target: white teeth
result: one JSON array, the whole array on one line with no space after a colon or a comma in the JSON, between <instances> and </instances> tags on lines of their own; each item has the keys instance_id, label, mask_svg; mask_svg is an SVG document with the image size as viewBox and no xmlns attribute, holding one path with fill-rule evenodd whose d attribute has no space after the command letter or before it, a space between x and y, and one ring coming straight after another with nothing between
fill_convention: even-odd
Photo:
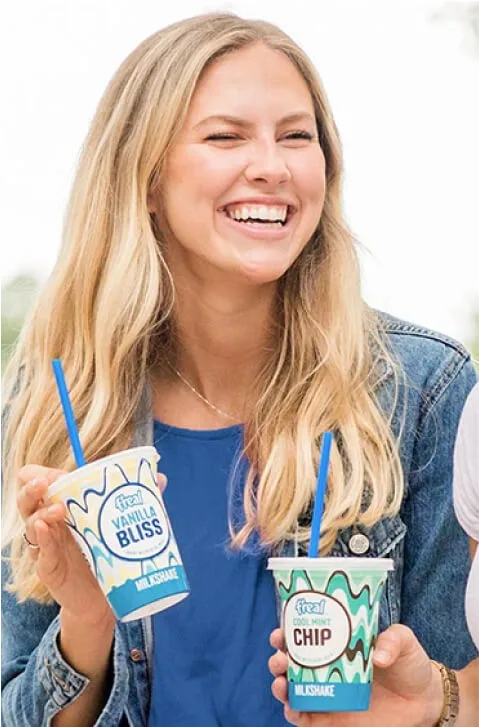
<instances>
[{"instance_id":1,"label":"white teeth","mask_svg":"<svg viewBox=\"0 0 479 727\"><path fill-rule=\"evenodd\" d=\"M230 217L237 220L257 219L269 221L278 221L285 222L287 215L287 205L275 206L271 205L253 205L248 205L229 206L225 210Z\"/></svg>"}]
</instances>

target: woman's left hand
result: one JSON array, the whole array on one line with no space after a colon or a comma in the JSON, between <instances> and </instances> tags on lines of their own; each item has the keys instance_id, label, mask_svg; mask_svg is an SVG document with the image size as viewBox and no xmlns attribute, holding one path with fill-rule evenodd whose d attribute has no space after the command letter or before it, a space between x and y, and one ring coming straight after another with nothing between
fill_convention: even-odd
<instances>
[{"instance_id":1,"label":"woman's left hand","mask_svg":"<svg viewBox=\"0 0 479 727\"><path fill-rule=\"evenodd\" d=\"M288 689L286 677L287 659L284 643L284 633L280 628L273 631L270 639L271 645L278 650L269 660L269 669L275 678L272 685L273 695L284 704L285 719L297 727L390 727L434 727L440 718L443 702L443 694L441 678L438 670L431 663L427 655L411 630L405 626L397 624L392 626L379 636L374 656L374 664L375 668L370 707L367 712L314 713L298 712L291 709L288 703Z\"/></svg>"}]
</instances>

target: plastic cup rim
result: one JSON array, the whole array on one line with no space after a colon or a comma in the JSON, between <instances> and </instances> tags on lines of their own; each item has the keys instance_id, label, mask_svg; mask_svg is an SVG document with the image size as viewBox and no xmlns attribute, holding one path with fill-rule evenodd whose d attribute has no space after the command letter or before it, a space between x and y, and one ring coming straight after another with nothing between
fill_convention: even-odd
<instances>
[{"instance_id":1,"label":"plastic cup rim","mask_svg":"<svg viewBox=\"0 0 479 727\"><path fill-rule=\"evenodd\" d=\"M95 469L111 461L127 455L131 456L134 453L139 455L142 450L146 456L153 454L158 460L159 456L155 448L151 445L142 445L108 455L104 457L89 463L70 472L62 476L48 487L48 497L55 494L69 484L72 479L76 480L80 473L87 474L89 470Z\"/></svg>"},{"instance_id":2,"label":"plastic cup rim","mask_svg":"<svg viewBox=\"0 0 479 727\"><path fill-rule=\"evenodd\" d=\"M275 571L282 570L329 570L336 569L347 560L347 568L351 570L383 570L390 571L394 570L394 560L390 558L374 557L349 557L326 557L322 558L318 557L314 558L306 557L273 557L268 559L267 569Z\"/></svg>"}]
</instances>

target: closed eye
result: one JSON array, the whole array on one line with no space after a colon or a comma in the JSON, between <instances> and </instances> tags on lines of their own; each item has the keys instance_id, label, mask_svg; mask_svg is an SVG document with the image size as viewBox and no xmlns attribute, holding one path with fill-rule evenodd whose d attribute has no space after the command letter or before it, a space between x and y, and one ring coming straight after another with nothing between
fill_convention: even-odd
<instances>
[{"instance_id":1,"label":"closed eye","mask_svg":"<svg viewBox=\"0 0 479 727\"><path fill-rule=\"evenodd\" d=\"M218 141L227 140L225 141L237 140L241 138L238 135L230 133L219 133L215 134L212 134L207 137L206 138L207 141Z\"/></svg>"},{"instance_id":2,"label":"closed eye","mask_svg":"<svg viewBox=\"0 0 479 727\"><path fill-rule=\"evenodd\" d=\"M237 141L243 139L240 135L232 133L216 133L210 135L206 137L206 141ZM310 133L305 131L293 131L288 133L279 139L294 140L304 140L311 141L316 138Z\"/></svg>"},{"instance_id":3,"label":"closed eye","mask_svg":"<svg viewBox=\"0 0 479 727\"><path fill-rule=\"evenodd\" d=\"M284 138L289 139L298 139L313 140L313 135L308 132L304 131L294 131L286 134Z\"/></svg>"}]
</instances>

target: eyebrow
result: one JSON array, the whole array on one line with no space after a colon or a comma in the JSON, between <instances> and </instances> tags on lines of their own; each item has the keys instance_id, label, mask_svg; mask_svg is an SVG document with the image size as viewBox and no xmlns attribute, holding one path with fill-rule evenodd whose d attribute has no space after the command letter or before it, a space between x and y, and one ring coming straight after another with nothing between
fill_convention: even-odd
<instances>
[{"instance_id":1,"label":"eyebrow","mask_svg":"<svg viewBox=\"0 0 479 727\"><path fill-rule=\"evenodd\" d=\"M228 115L223 115L213 115L206 118L197 123L193 128L196 129L203 126L212 121L229 123L241 127L250 127L254 125L253 122L248 121L239 117ZM299 111L288 114L280 119L278 123L280 125L287 123L305 121L309 121L315 124L316 122L315 118L308 112Z\"/></svg>"}]
</instances>

